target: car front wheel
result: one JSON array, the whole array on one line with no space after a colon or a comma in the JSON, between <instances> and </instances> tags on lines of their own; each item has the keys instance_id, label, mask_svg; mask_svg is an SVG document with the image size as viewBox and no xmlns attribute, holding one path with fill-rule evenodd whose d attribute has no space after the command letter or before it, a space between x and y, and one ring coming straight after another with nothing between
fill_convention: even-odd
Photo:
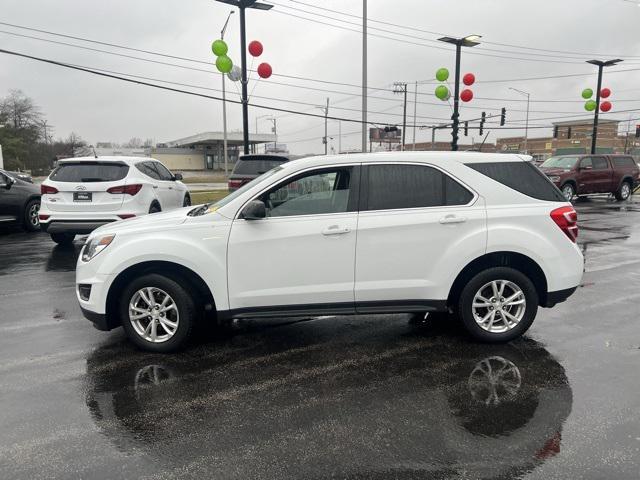
<instances>
[{"instance_id":1,"label":"car front wheel","mask_svg":"<svg viewBox=\"0 0 640 480\"><path fill-rule=\"evenodd\" d=\"M479 273L469 281L463 290L459 298L458 311L461 319L466 329L474 338L486 342L496 343L509 341L518 337L528 330L536 316L538 304L538 295L534 285L528 277L519 271L508 267L494 267Z\"/></svg>"},{"instance_id":2,"label":"car front wheel","mask_svg":"<svg viewBox=\"0 0 640 480\"><path fill-rule=\"evenodd\" d=\"M148 274L132 281L125 289L121 297L120 314L123 326L129 338L139 347L145 350L164 353L175 351L185 346L191 335L195 322L195 308L193 298L180 284L173 279L159 274Z\"/></svg>"}]
</instances>

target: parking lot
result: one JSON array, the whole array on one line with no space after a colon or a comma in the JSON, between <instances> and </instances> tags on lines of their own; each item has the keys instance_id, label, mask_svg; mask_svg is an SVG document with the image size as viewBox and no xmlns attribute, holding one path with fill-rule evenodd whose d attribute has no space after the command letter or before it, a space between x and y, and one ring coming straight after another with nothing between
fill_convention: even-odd
<instances>
[{"instance_id":1,"label":"parking lot","mask_svg":"<svg viewBox=\"0 0 640 480\"><path fill-rule=\"evenodd\" d=\"M45 233L28 234L16 229L0 230L0 470L4 479L61 478L394 478L638 478L640 474L640 327L640 200L618 203L602 197L576 203L580 218L580 243L587 257L584 284L568 301L551 310L542 309L526 337L506 345L493 346L473 343L455 326L436 321L414 324L407 315L393 315L238 321L228 331L202 333L193 346L179 355L156 355L136 350L119 329L106 333L95 330L81 315L74 293L74 267L82 243L77 239L72 249L55 245Z\"/></svg>"}]
</instances>

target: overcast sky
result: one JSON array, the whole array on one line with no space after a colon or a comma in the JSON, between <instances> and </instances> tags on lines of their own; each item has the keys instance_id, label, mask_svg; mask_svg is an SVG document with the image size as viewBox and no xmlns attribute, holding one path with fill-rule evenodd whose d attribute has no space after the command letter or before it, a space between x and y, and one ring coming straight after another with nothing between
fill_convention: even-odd
<instances>
[{"instance_id":1,"label":"overcast sky","mask_svg":"<svg viewBox=\"0 0 640 480\"><path fill-rule=\"evenodd\" d=\"M627 120L630 114L620 110L639 109L630 115L634 119L640 116L640 6L627 0L369 0L370 33L369 44L369 87L392 89L393 81L409 82L408 123L412 124L414 82L419 80L417 114L419 125L431 125L451 116L451 107L433 97L435 70L440 67L454 68L454 49L434 41L442 33L455 36L481 34L483 45L463 51L462 71L474 73L479 81L471 88L477 98L462 108L462 119L477 118L482 110L494 115L506 106L508 126L524 126L525 98L508 89L512 87L531 92L531 126L549 125L556 117L585 114L579 92L586 87L596 87L596 68L583 62L590 58L625 58L623 65L609 69L603 84L611 89L614 108L608 117ZM221 85L220 75L215 73L210 44L217 37L231 7L209 0L112 0L105 2L78 0L2 0L2 22L199 60L210 65L133 52L0 25L1 48L79 65L205 87L213 90L186 89L218 96ZM251 82L252 102L321 114L320 106L330 97L330 115L359 120L362 34L355 31L362 19L311 7L304 3L358 16L362 14L362 0L300 0L274 0L271 12L249 11L247 17L248 40L261 40L265 50L260 60L271 63L274 73L269 81ZM89 142L107 141L124 142L133 136L163 142L205 131L222 131L222 111L220 102L144 87L0 54L0 95L17 88L34 99L55 129L54 136L63 137L74 131ZM277 116L279 141L287 144L293 153L322 152L323 119L273 112ZM389 91L371 90L369 121L389 123L402 123L402 97ZM189 67L169 66L10 35L7 31ZM360 147L360 125L341 121L342 149ZM233 61L240 64L238 12L233 15L226 36ZM241 129L241 106L229 106L229 130ZM338 121L329 121L330 146L338 150ZM586 76L530 81L522 78L582 73ZM523 130L492 130L489 139L520 134ZM252 108L250 112L250 128L253 133L257 117L271 112ZM336 85L282 77L278 74L344 83ZM230 98L238 99L239 85L227 82ZM264 117L257 122L260 132L269 132L270 122ZM417 130L417 141L430 140L430 130ZM530 136L547 136L551 130L531 129ZM438 132L438 139L450 140L449 132ZM415 29L405 29L372 21L382 21ZM412 129L407 130L407 142L412 140ZM520 45L543 50L524 50ZM282 83L314 88L296 88ZM613 74L622 69L638 70Z\"/></svg>"}]
</instances>

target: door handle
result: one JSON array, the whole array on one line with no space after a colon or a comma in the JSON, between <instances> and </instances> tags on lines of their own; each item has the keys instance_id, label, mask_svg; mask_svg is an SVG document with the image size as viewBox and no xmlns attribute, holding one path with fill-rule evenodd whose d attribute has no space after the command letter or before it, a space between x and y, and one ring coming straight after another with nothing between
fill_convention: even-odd
<instances>
[{"instance_id":1,"label":"door handle","mask_svg":"<svg viewBox=\"0 0 640 480\"><path fill-rule=\"evenodd\" d=\"M332 225L322 230L322 234L326 236L335 235L340 235L349 233L351 230L347 227L341 227L337 225Z\"/></svg>"},{"instance_id":2,"label":"door handle","mask_svg":"<svg viewBox=\"0 0 640 480\"><path fill-rule=\"evenodd\" d=\"M467 221L467 217L458 217L454 215L447 215L439 220L440 225L441 224L454 224L463 223Z\"/></svg>"},{"instance_id":3,"label":"door handle","mask_svg":"<svg viewBox=\"0 0 640 480\"><path fill-rule=\"evenodd\" d=\"M157 185L153 185L153 188L156 189L159 187Z\"/></svg>"}]
</instances>

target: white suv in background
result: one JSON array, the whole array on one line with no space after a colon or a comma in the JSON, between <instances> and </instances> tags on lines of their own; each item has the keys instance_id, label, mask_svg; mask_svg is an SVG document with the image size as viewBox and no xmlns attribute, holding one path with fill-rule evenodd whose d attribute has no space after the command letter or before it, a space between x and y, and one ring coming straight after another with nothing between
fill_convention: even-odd
<instances>
[{"instance_id":1,"label":"white suv in background","mask_svg":"<svg viewBox=\"0 0 640 480\"><path fill-rule=\"evenodd\" d=\"M107 223L152 213L170 210L191 205L191 200L187 187L180 181L183 177L179 174L173 174L161 163L153 158L143 157L83 157L60 160L57 167L41 185L41 206L39 214L41 228L50 234L54 241L61 244L72 242L76 234L86 234Z\"/></svg>"},{"instance_id":2,"label":"white suv in background","mask_svg":"<svg viewBox=\"0 0 640 480\"><path fill-rule=\"evenodd\" d=\"M77 295L84 315L103 331L122 325L133 342L144 349L169 352L185 344L197 321L221 321L246 317L448 311L457 314L472 337L489 342L506 342L524 333L532 323L539 306L550 307L568 298L582 282L583 256L575 241L578 233L576 212L552 183L524 156L499 154L437 152L391 153L314 157L281 164L217 203L104 226L89 236L77 263Z\"/></svg>"}]
</instances>

